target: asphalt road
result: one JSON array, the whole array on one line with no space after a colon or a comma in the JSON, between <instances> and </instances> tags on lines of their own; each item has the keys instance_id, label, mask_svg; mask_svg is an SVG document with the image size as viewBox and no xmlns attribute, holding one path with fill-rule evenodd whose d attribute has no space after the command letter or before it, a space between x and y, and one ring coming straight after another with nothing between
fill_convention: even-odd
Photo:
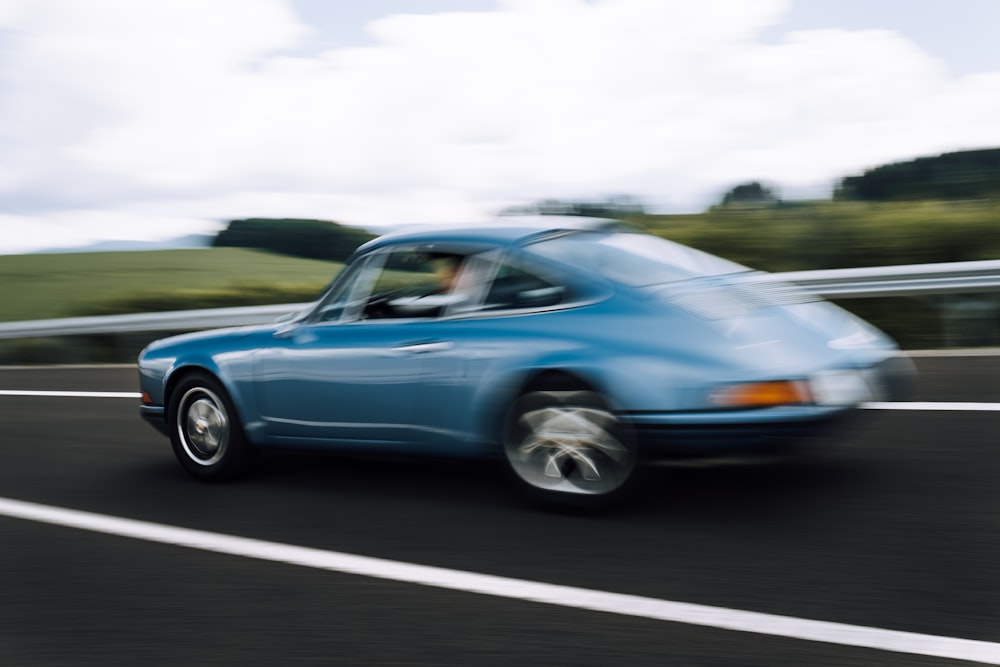
<instances>
[{"instance_id":1,"label":"asphalt road","mask_svg":"<svg viewBox=\"0 0 1000 667\"><path fill-rule=\"evenodd\" d=\"M666 600L954 638L1000 643L1000 448L996 440L1000 411L869 411L864 428L821 460L727 467L655 467L644 472L637 504L593 516L541 510L516 498L501 470L485 464L362 460L315 454L285 453L267 456L256 475L235 483L211 484L191 480L175 462L165 439L139 420L135 399L0 395L0 497L224 534L465 571ZM289 665L294 664L463 665L958 665L961 661L563 607L246 558L0 516L0 665ZM1000 356L917 358L922 380L916 400L1000 402ZM136 391L134 368L0 369L0 390Z\"/></svg>"}]
</instances>

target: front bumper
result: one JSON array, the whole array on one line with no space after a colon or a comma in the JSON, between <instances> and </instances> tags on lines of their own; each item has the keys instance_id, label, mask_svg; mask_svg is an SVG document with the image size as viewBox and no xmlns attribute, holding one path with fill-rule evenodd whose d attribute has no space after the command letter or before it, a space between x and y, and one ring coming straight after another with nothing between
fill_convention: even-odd
<instances>
[{"instance_id":1,"label":"front bumper","mask_svg":"<svg viewBox=\"0 0 1000 667\"><path fill-rule=\"evenodd\" d=\"M169 430L167 425L166 410L164 406L150 405L140 405L140 416L148 423L163 435L169 435Z\"/></svg>"}]
</instances>

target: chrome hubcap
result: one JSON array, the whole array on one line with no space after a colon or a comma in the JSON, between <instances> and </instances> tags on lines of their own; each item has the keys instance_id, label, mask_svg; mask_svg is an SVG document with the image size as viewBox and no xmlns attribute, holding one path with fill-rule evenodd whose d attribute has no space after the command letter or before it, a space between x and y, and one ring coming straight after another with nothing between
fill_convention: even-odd
<instances>
[{"instance_id":1,"label":"chrome hubcap","mask_svg":"<svg viewBox=\"0 0 1000 667\"><path fill-rule=\"evenodd\" d=\"M540 489L582 494L603 494L617 489L626 479L634 463L633 453L615 435L617 421L615 416L602 407L593 392L537 392L526 397L527 405L537 404L537 409L529 409L520 416L518 423L518 438L508 445L508 457L516 473L526 482Z\"/></svg>"},{"instance_id":2,"label":"chrome hubcap","mask_svg":"<svg viewBox=\"0 0 1000 667\"><path fill-rule=\"evenodd\" d=\"M191 460L201 465L211 465L221 459L228 438L229 428L227 416L220 399L212 392L204 388L193 388L186 393L181 402L182 411L178 419L178 427L181 442L186 453Z\"/></svg>"}]
</instances>

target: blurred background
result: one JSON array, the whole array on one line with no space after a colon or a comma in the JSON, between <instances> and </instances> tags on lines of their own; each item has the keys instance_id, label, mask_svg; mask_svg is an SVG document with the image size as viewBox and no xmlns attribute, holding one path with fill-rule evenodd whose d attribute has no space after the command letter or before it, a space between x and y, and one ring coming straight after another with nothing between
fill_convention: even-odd
<instances>
[{"instance_id":1,"label":"blurred background","mask_svg":"<svg viewBox=\"0 0 1000 667\"><path fill-rule=\"evenodd\" d=\"M0 0L0 322L313 300L356 246L386 229L419 222L478 222L496 215L524 213L596 215L626 219L653 232L763 270L784 271L1000 258L1000 57L990 28L1000 23L1000 2L976 0L865 3L855 0L708 0L700 3L648 0L378 0L361 4L312 0L81 0ZM1000 345L1000 301L989 292L965 295L855 299L841 303L883 328L908 348ZM0 341L0 363L129 360L151 335L37 339Z\"/></svg>"}]
</instances>

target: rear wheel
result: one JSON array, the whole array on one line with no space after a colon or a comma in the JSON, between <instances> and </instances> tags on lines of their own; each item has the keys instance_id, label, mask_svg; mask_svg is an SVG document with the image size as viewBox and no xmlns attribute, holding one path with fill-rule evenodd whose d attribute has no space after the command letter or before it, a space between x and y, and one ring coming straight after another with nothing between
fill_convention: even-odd
<instances>
[{"instance_id":1,"label":"rear wheel","mask_svg":"<svg viewBox=\"0 0 1000 667\"><path fill-rule=\"evenodd\" d=\"M206 374L199 373L187 376L176 386L172 394L168 412L171 444L176 457L183 467L194 476L204 479L221 479L235 477L247 471L252 458L252 449L245 439L242 427L226 391L216 379Z\"/></svg>"},{"instance_id":2,"label":"rear wheel","mask_svg":"<svg viewBox=\"0 0 1000 667\"><path fill-rule=\"evenodd\" d=\"M524 394L516 401L510 414L504 441L506 460L517 479L535 496L543 500L572 505L597 505L619 498L627 487L636 464L637 451L629 430L621 424L606 402L598 393L584 389L532 391Z\"/></svg>"}]
</instances>

